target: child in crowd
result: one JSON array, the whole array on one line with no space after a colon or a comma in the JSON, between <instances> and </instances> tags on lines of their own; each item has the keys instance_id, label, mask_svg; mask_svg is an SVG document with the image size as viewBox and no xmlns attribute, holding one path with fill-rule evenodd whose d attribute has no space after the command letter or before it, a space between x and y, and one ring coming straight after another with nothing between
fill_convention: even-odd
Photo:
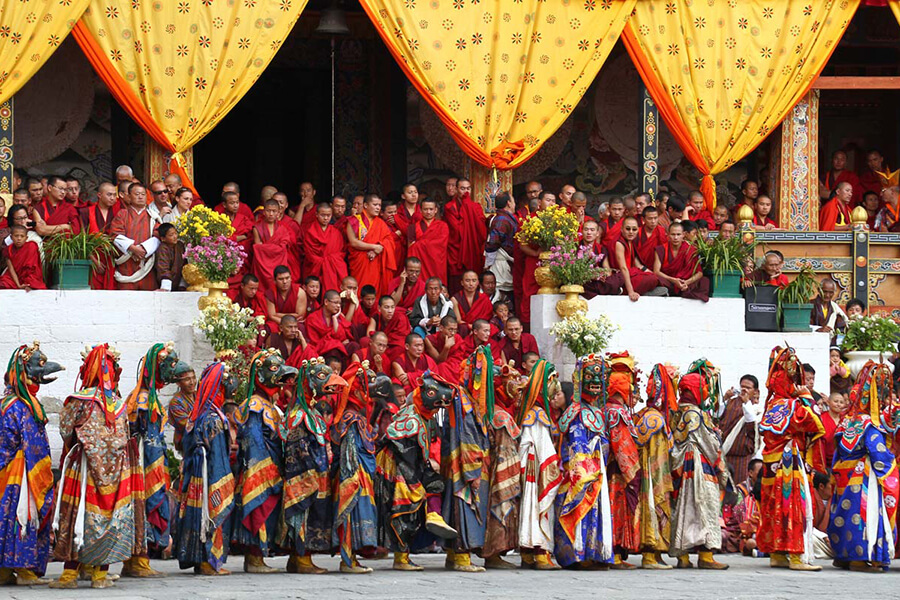
<instances>
[{"instance_id":1,"label":"child in crowd","mask_svg":"<svg viewBox=\"0 0 900 600\"><path fill-rule=\"evenodd\" d=\"M716 206L713 212L713 222L709 224L710 230L718 230L721 228L722 224L729 220L730 215L728 209L725 205L720 204Z\"/></svg>"},{"instance_id":2,"label":"child in crowd","mask_svg":"<svg viewBox=\"0 0 900 600\"><path fill-rule=\"evenodd\" d=\"M850 320L857 319L865 316L865 304L861 300L854 298L847 303L845 311Z\"/></svg>"},{"instance_id":3,"label":"child in crowd","mask_svg":"<svg viewBox=\"0 0 900 600\"><path fill-rule=\"evenodd\" d=\"M848 394L853 382L848 368L844 362L839 348L835 346L830 348L830 390L832 393L837 392L844 394Z\"/></svg>"},{"instance_id":4,"label":"child in crowd","mask_svg":"<svg viewBox=\"0 0 900 600\"><path fill-rule=\"evenodd\" d=\"M5 270L0 277L0 289L21 289L27 291L38 289L47 289L44 282L39 248L35 242L27 239L28 230L23 225L11 225L10 230L10 237L13 243L6 249Z\"/></svg>"},{"instance_id":5,"label":"child in crowd","mask_svg":"<svg viewBox=\"0 0 900 600\"><path fill-rule=\"evenodd\" d=\"M164 223L159 226L157 233L161 243L157 251L155 267L160 291L175 291L184 290L182 278L182 271L184 263L184 244L179 240L177 228L172 223Z\"/></svg>"},{"instance_id":6,"label":"child in crowd","mask_svg":"<svg viewBox=\"0 0 900 600\"><path fill-rule=\"evenodd\" d=\"M315 276L309 276L305 278L303 287L307 296L307 312L311 313L321 308L321 282L319 278Z\"/></svg>"},{"instance_id":7,"label":"child in crowd","mask_svg":"<svg viewBox=\"0 0 900 600\"><path fill-rule=\"evenodd\" d=\"M499 301L494 303L493 308L493 316L490 321L491 329L491 336L498 341L504 337L505 333L504 333L506 322L509 319L510 315L509 305L504 301Z\"/></svg>"}]
</instances>

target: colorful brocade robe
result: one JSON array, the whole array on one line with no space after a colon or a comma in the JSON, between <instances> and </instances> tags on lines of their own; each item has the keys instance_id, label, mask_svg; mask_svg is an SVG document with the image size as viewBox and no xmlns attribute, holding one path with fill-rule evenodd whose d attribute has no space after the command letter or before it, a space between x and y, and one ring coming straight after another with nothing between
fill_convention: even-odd
<instances>
[{"instance_id":1,"label":"colorful brocade robe","mask_svg":"<svg viewBox=\"0 0 900 600\"><path fill-rule=\"evenodd\" d=\"M673 447L672 436L662 414L656 408L646 407L636 415L635 426L642 470L641 488L639 508L634 515L634 520L639 525L641 550L663 552L668 551L671 537L671 498L673 490L673 484L669 457Z\"/></svg>"},{"instance_id":2,"label":"colorful brocade robe","mask_svg":"<svg viewBox=\"0 0 900 600\"><path fill-rule=\"evenodd\" d=\"M635 430L630 411L625 405L608 403L603 408L610 448L607 467L612 513L614 547L618 550L637 552L640 548L640 531L638 522L633 518L638 508L641 485L641 468Z\"/></svg>"},{"instance_id":3,"label":"colorful brocade robe","mask_svg":"<svg viewBox=\"0 0 900 600\"><path fill-rule=\"evenodd\" d=\"M161 411L157 414L155 419L151 419L147 389L141 389L137 396L135 406L129 408L129 423L131 435L137 439L143 453L143 458L146 535L148 545L158 549L165 549L170 545L170 506L167 492L170 486L170 477L168 469L164 431L167 421L166 413Z\"/></svg>"},{"instance_id":4,"label":"colorful brocade robe","mask_svg":"<svg viewBox=\"0 0 900 600\"><path fill-rule=\"evenodd\" d=\"M335 489L332 546L340 549L341 557L345 564L353 565L352 556L356 551L377 546L377 513L373 479L376 469L375 448L376 432L367 422L365 416L349 407L342 415L340 422L333 426L332 433L335 467Z\"/></svg>"},{"instance_id":5,"label":"colorful brocade robe","mask_svg":"<svg viewBox=\"0 0 900 600\"><path fill-rule=\"evenodd\" d=\"M543 408L535 406L526 414L522 424L518 448L522 481L519 520L519 546L523 548L544 550L550 552L554 550L554 505L559 487L562 481L559 456L554 446L551 434L553 424Z\"/></svg>"},{"instance_id":6,"label":"colorful brocade robe","mask_svg":"<svg viewBox=\"0 0 900 600\"><path fill-rule=\"evenodd\" d=\"M489 468L489 494L488 519L482 556L492 556L515 549L519 546L518 524L520 516L521 470L518 448L518 439L521 432L511 415L499 407L495 407L488 431L490 443Z\"/></svg>"}]
</instances>

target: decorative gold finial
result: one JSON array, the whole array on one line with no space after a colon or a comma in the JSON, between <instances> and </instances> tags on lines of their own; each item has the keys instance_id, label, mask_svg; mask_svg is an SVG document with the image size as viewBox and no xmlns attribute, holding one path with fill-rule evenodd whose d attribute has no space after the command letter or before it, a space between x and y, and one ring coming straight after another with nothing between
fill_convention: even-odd
<instances>
[{"instance_id":1,"label":"decorative gold finial","mask_svg":"<svg viewBox=\"0 0 900 600\"><path fill-rule=\"evenodd\" d=\"M751 207L745 204L739 208L737 212L737 216L739 224L750 223L753 219L753 211Z\"/></svg>"},{"instance_id":2,"label":"decorative gold finial","mask_svg":"<svg viewBox=\"0 0 900 600\"><path fill-rule=\"evenodd\" d=\"M868 220L868 214L864 207L858 206L852 210L851 217L851 221L854 227L859 226L866 225Z\"/></svg>"}]
</instances>

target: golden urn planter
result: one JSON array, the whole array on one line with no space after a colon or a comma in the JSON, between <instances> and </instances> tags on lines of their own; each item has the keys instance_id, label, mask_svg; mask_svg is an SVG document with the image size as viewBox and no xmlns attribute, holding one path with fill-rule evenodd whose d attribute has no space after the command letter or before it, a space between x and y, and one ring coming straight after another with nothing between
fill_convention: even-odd
<instances>
[{"instance_id":1,"label":"golden urn planter","mask_svg":"<svg viewBox=\"0 0 900 600\"><path fill-rule=\"evenodd\" d=\"M226 282L208 282L207 284L208 292L206 296L201 296L197 303L200 310L203 310L209 306L213 305L219 298L225 297L225 293L229 288L229 284Z\"/></svg>"},{"instance_id":2,"label":"golden urn planter","mask_svg":"<svg viewBox=\"0 0 900 600\"><path fill-rule=\"evenodd\" d=\"M562 318L566 318L574 315L579 312L587 312L588 308L588 304L586 300L579 295L585 291L582 285L565 285L559 288L560 293L565 294L565 298L559 301L556 306L557 314Z\"/></svg>"},{"instance_id":3,"label":"golden urn planter","mask_svg":"<svg viewBox=\"0 0 900 600\"><path fill-rule=\"evenodd\" d=\"M534 273L535 279L540 288L537 293L540 294L559 294L559 282L552 273L550 267L545 265L550 259L550 251L542 251L539 255L540 265L536 268Z\"/></svg>"},{"instance_id":4,"label":"golden urn planter","mask_svg":"<svg viewBox=\"0 0 900 600\"><path fill-rule=\"evenodd\" d=\"M218 361L222 362L226 362L232 358L237 354L235 350L231 349L226 349L224 350L220 350L215 352L215 357Z\"/></svg>"},{"instance_id":5,"label":"golden urn planter","mask_svg":"<svg viewBox=\"0 0 900 600\"><path fill-rule=\"evenodd\" d=\"M200 272L199 268L195 265L191 263L188 263L183 266L182 275L188 286L187 291L207 292L208 290L207 286L209 282L206 279Z\"/></svg>"}]
</instances>

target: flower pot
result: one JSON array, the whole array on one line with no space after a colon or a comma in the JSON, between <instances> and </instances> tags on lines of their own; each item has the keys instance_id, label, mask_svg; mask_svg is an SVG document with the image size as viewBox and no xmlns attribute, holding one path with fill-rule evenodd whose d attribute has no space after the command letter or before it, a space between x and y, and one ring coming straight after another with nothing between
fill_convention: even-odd
<instances>
[{"instance_id":1,"label":"flower pot","mask_svg":"<svg viewBox=\"0 0 900 600\"><path fill-rule=\"evenodd\" d=\"M871 360L877 363L885 363L893 373L894 365L889 360L891 354L877 351L849 351L844 353L845 359L845 363L851 372L854 378L856 378L867 362Z\"/></svg>"},{"instance_id":2,"label":"flower pot","mask_svg":"<svg viewBox=\"0 0 900 600\"><path fill-rule=\"evenodd\" d=\"M579 295L585 291L582 285L565 285L560 287L559 292L565 294L565 298L559 301L556 306L557 313L562 319L573 315L579 312L587 312L588 308L588 304L586 300Z\"/></svg>"},{"instance_id":3,"label":"flower pot","mask_svg":"<svg viewBox=\"0 0 900 600\"><path fill-rule=\"evenodd\" d=\"M719 274L708 272L703 272L710 280L710 297L725 298L741 298L741 283L742 271L727 271Z\"/></svg>"},{"instance_id":4,"label":"flower pot","mask_svg":"<svg viewBox=\"0 0 900 600\"><path fill-rule=\"evenodd\" d=\"M539 254L540 264L536 269L534 274L536 281L540 287L537 294L559 294L559 282L552 273L549 266L544 266L545 262L550 260L550 251L544 251Z\"/></svg>"},{"instance_id":5,"label":"flower pot","mask_svg":"<svg viewBox=\"0 0 900 600\"><path fill-rule=\"evenodd\" d=\"M188 263L183 266L182 275L184 279L188 284L187 291L192 291L207 292L207 286L209 282L206 279L200 272L197 266L190 263Z\"/></svg>"},{"instance_id":6,"label":"flower pot","mask_svg":"<svg viewBox=\"0 0 900 600\"><path fill-rule=\"evenodd\" d=\"M53 280L52 289L67 290L71 290L90 289L90 280L92 272L93 264L91 260L72 260L58 263L53 272Z\"/></svg>"},{"instance_id":7,"label":"flower pot","mask_svg":"<svg viewBox=\"0 0 900 600\"><path fill-rule=\"evenodd\" d=\"M782 304L782 314L783 318L782 331L787 332L810 332L810 317L812 308L812 304Z\"/></svg>"},{"instance_id":8,"label":"flower pot","mask_svg":"<svg viewBox=\"0 0 900 600\"><path fill-rule=\"evenodd\" d=\"M202 310L216 303L219 298L225 297L225 292L228 290L229 286L227 282L208 282L207 284L208 292L206 296L201 296L198 302L199 309Z\"/></svg>"}]
</instances>

